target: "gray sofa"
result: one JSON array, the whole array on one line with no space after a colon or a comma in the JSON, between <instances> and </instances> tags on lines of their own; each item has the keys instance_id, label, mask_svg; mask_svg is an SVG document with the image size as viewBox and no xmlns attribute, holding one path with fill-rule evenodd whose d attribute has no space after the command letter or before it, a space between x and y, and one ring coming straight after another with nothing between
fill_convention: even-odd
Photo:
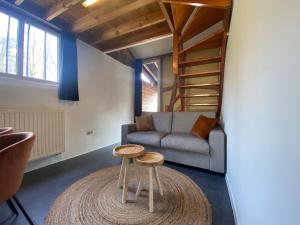
<instances>
[{"instance_id":1,"label":"gray sofa","mask_svg":"<svg viewBox=\"0 0 300 225\"><path fill-rule=\"evenodd\" d=\"M205 169L221 173L225 173L226 152L225 145L225 133L221 127L216 127L210 132L208 140L202 139L195 136L190 133L192 126L199 116L201 114L210 117L214 117L214 113L210 112L158 112L156 113L151 113L153 120L155 131L137 132L135 124L130 124L122 125L122 144L133 143L143 145L146 150L159 152L163 154L166 160L182 164L188 165Z\"/></svg>"}]
</instances>

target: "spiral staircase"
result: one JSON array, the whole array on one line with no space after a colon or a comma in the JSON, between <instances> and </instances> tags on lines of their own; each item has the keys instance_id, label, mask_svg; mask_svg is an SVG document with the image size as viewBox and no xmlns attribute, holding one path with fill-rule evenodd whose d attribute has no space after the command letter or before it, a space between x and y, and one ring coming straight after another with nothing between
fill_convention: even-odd
<instances>
[{"instance_id":1,"label":"spiral staircase","mask_svg":"<svg viewBox=\"0 0 300 225\"><path fill-rule=\"evenodd\" d=\"M171 1L164 0L159 3L173 34L173 63L174 83L170 103L166 107L166 111L215 111L218 118L221 110L226 50L232 5L232 0L201 0Z\"/></svg>"}]
</instances>

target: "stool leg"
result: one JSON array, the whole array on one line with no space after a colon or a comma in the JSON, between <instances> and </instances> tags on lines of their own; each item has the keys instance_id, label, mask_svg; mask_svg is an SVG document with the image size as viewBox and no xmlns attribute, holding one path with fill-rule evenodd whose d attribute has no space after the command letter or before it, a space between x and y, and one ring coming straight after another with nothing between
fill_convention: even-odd
<instances>
[{"instance_id":1,"label":"stool leg","mask_svg":"<svg viewBox=\"0 0 300 225\"><path fill-rule=\"evenodd\" d=\"M143 168L141 168L141 170L139 174L139 180L137 189L136 194L136 196L139 196L142 189L144 179L145 169Z\"/></svg>"},{"instance_id":2,"label":"stool leg","mask_svg":"<svg viewBox=\"0 0 300 225\"><path fill-rule=\"evenodd\" d=\"M10 200L12 199L9 199L6 201L9 207L13 213L14 215L18 216L19 214L12 201Z\"/></svg>"},{"instance_id":3,"label":"stool leg","mask_svg":"<svg viewBox=\"0 0 300 225\"><path fill-rule=\"evenodd\" d=\"M139 184L141 179L143 175L142 172L143 174L143 168L138 165L135 158L133 158L134 171L137 171L137 176L136 174L138 185L137 189L140 185Z\"/></svg>"},{"instance_id":4,"label":"stool leg","mask_svg":"<svg viewBox=\"0 0 300 225\"><path fill-rule=\"evenodd\" d=\"M127 197L128 180L128 158L124 157L125 162L124 163L124 171L123 186L122 201L123 204L126 203Z\"/></svg>"},{"instance_id":5,"label":"stool leg","mask_svg":"<svg viewBox=\"0 0 300 225\"><path fill-rule=\"evenodd\" d=\"M30 225L34 225L33 221L32 220L25 210L21 203L16 196L13 196L13 198L16 203L21 211L25 217L27 221Z\"/></svg>"},{"instance_id":6,"label":"stool leg","mask_svg":"<svg viewBox=\"0 0 300 225\"><path fill-rule=\"evenodd\" d=\"M131 159L133 160L133 164L136 166L137 166L136 159L135 158Z\"/></svg>"},{"instance_id":7,"label":"stool leg","mask_svg":"<svg viewBox=\"0 0 300 225\"><path fill-rule=\"evenodd\" d=\"M153 212L154 210L153 190L153 167L150 167L149 170L149 212Z\"/></svg>"},{"instance_id":8,"label":"stool leg","mask_svg":"<svg viewBox=\"0 0 300 225\"><path fill-rule=\"evenodd\" d=\"M122 188L122 185L124 176L125 158L123 158L122 161L122 163L119 176L118 184L118 188Z\"/></svg>"},{"instance_id":9,"label":"stool leg","mask_svg":"<svg viewBox=\"0 0 300 225\"><path fill-rule=\"evenodd\" d=\"M159 168L155 167L154 170L156 182L158 185L161 197L162 195L163 197L163 191L159 176L158 169Z\"/></svg>"}]
</instances>

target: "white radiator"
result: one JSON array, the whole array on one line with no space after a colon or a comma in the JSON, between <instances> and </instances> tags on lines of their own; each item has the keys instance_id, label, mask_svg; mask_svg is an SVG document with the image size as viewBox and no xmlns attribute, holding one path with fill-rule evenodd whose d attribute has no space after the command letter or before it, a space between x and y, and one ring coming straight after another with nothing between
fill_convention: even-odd
<instances>
[{"instance_id":1,"label":"white radiator","mask_svg":"<svg viewBox=\"0 0 300 225\"><path fill-rule=\"evenodd\" d=\"M36 140L29 160L33 160L48 156L57 154L63 152L65 148L65 143L64 112L59 110L43 109L22 109L0 108L0 127L13 127L15 132L30 131L36 133Z\"/></svg>"}]
</instances>

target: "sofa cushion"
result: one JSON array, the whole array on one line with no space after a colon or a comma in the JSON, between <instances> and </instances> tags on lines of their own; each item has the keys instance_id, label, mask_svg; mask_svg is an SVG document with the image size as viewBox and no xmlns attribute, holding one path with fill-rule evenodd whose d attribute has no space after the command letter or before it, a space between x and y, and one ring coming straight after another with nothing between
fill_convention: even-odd
<instances>
[{"instance_id":1,"label":"sofa cushion","mask_svg":"<svg viewBox=\"0 0 300 225\"><path fill-rule=\"evenodd\" d=\"M134 132L127 135L127 139L129 143L132 143L145 145L159 147L161 146L161 140L165 135L166 137L166 133L154 131L143 131L139 132Z\"/></svg>"},{"instance_id":2,"label":"sofa cushion","mask_svg":"<svg viewBox=\"0 0 300 225\"><path fill-rule=\"evenodd\" d=\"M172 120L172 112L155 112L153 113L149 113L152 115L153 123L156 132L157 131L166 133L170 133L171 132Z\"/></svg>"},{"instance_id":3,"label":"sofa cushion","mask_svg":"<svg viewBox=\"0 0 300 225\"><path fill-rule=\"evenodd\" d=\"M165 137L161 140L161 147L164 148L180 150L184 151L188 151L202 154L209 155L209 145L207 141L203 139L193 136L195 135L189 134L180 133L178 134L170 134Z\"/></svg>"},{"instance_id":4,"label":"sofa cushion","mask_svg":"<svg viewBox=\"0 0 300 225\"><path fill-rule=\"evenodd\" d=\"M173 113L172 126L172 133L190 133L194 124L200 115L203 115L210 118L215 118L215 113L213 112L175 112Z\"/></svg>"}]
</instances>

